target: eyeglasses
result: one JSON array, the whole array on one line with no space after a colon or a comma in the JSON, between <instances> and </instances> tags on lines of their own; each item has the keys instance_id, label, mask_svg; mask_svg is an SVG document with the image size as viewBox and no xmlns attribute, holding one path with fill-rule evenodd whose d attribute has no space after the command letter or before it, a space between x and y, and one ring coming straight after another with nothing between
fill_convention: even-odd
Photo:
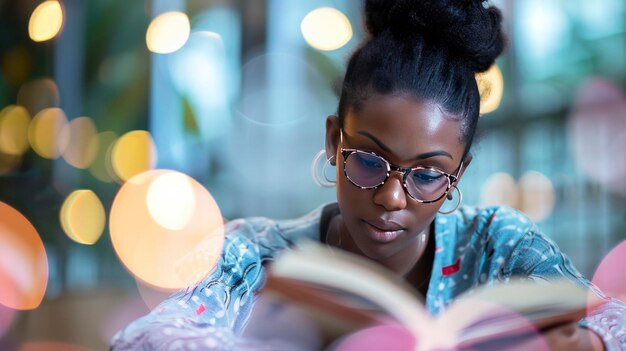
<instances>
[{"instance_id":1,"label":"eyeglasses","mask_svg":"<svg viewBox=\"0 0 626 351\"><path fill-rule=\"evenodd\" d=\"M393 170L399 172L403 173L402 182L406 192L413 199L421 203L429 203L438 201L448 193L452 186L458 179L463 163L462 161L455 175L449 174L437 169L424 167L406 168L390 164L388 161L374 153L355 149L343 149L343 131L340 129L340 145L341 151L344 161L344 174L349 181L355 186L362 189L376 189L382 186L389 178Z\"/></svg>"}]
</instances>

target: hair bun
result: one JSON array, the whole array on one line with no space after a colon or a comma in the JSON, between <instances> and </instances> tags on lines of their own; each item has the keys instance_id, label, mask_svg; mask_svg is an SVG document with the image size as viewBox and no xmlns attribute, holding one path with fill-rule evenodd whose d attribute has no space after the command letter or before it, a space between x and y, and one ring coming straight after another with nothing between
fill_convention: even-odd
<instances>
[{"instance_id":1,"label":"hair bun","mask_svg":"<svg viewBox=\"0 0 626 351\"><path fill-rule=\"evenodd\" d=\"M501 26L502 18L501 12L495 7L485 7L486 0L365 0L365 26L371 36L376 37L389 29L396 37L404 38L419 35L428 41L437 42L447 45L451 50L463 59L467 61L473 71L478 72L486 71L493 63L503 50L505 41Z\"/></svg>"}]
</instances>

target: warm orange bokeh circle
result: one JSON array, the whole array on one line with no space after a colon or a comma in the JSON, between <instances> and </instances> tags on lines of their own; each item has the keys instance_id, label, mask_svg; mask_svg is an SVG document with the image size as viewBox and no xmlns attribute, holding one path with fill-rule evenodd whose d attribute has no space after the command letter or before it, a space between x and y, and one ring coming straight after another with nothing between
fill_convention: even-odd
<instances>
[{"instance_id":1,"label":"warm orange bokeh circle","mask_svg":"<svg viewBox=\"0 0 626 351\"><path fill-rule=\"evenodd\" d=\"M110 217L110 232L113 246L119 258L130 272L140 280L156 287L168 289L178 289L192 285L201 280L213 270L220 256L224 239L223 222L220 210L211 195L200 183L181 173L165 170L153 170L134 176L121 187L113 202ZM186 179L187 183L173 182L172 187L181 186L181 189L172 189L156 190L163 196L155 197L150 196L154 192L154 186L162 186L167 178ZM155 207L163 217L177 212L184 221L173 221L184 224L175 227L164 225L163 218L155 218ZM148 202L157 199L158 203Z\"/></svg>"},{"instance_id":2,"label":"warm orange bokeh circle","mask_svg":"<svg viewBox=\"0 0 626 351\"><path fill-rule=\"evenodd\" d=\"M36 230L26 217L12 207L0 201L0 303L12 309L27 310L37 308L43 299L48 280L48 264L47 257L43 243Z\"/></svg>"}]
</instances>

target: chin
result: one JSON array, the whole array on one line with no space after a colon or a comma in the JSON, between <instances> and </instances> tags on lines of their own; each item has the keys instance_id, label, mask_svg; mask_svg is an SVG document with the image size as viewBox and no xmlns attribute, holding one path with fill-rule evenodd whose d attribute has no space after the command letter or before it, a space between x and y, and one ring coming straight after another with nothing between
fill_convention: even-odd
<instances>
[{"instance_id":1,"label":"chin","mask_svg":"<svg viewBox=\"0 0 626 351\"><path fill-rule=\"evenodd\" d=\"M360 221L355 224L355 231L350 231L351 239L363 256L387 266L391 262L397 262L398 259L403 260L400 256L404 257L413 256L413 254L409 254L407 250L418 253L419 251L424 249L420 243L416 241L418 235L414 234L416 230L407 229L396 232L387 233L370 226L367 222Z\"/></svg>"}]
</instances>

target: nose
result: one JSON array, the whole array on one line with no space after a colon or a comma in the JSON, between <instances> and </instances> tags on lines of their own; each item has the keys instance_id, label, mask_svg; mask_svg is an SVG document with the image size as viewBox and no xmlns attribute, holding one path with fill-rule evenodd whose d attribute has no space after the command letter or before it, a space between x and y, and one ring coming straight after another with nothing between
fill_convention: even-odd
<instances>
[{"instance_id":1,"label":"nose","mask_svg":"<svg viewBox=\"0 0 626 351\"><path fill-rule=\"evenodd\" d=\"M402 181L402 173L393 171L389 178L380 188L376 189L373 199L374 203L382 206L388 211L393 211L403 209L407 206L407 200L405 190Z\"/></svg>"}]
</instances>

